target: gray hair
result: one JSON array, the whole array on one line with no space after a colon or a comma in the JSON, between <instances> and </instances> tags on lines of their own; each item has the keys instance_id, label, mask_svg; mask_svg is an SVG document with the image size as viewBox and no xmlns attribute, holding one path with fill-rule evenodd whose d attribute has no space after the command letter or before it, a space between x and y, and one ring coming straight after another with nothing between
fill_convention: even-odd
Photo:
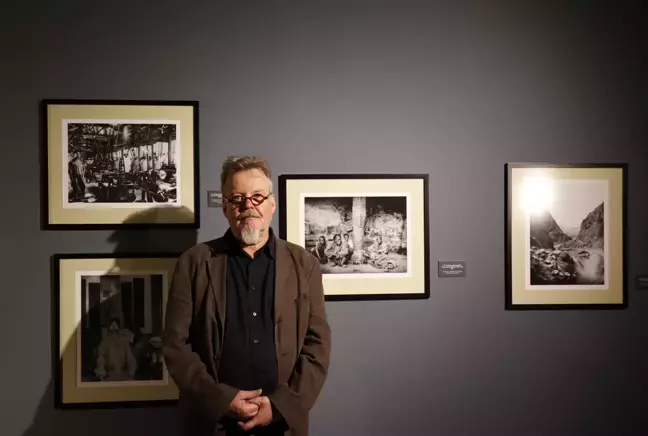
<instances>
[{"instance_id":1,"label":"gray hair","mask_svg":"<svg viewBox=\"0 0 648 436\"><path fill-rule=\"evenodd\" d=\"M269 192L273 193L273 184L271 178L271 171L268 162L263 158L259 156L229 156L223 163L220 177L221 185L221 191L224 192L226 183L227 183L232 175L237 172L246 170L257 169L263 172L269 178Z\"/></svg>"}]
</instances>

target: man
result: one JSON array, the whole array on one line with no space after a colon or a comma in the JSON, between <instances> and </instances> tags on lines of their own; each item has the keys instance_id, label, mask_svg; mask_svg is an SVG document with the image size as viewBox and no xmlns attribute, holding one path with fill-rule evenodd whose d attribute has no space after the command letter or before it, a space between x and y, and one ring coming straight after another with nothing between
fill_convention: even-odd
<instances>
[{"instance_id":1,"label":"man","mask_svg":"<svg viewBox=\"0 0 648 436\"><path fill-rule=\"evenodd\" d=\"M128 332L120 330L121 324L119 318L113 318L110 323L106 336L102 340L97 351L97 364L95 372L98 378L104 381L120 381L133 380L137 369L137 363L132 350L131 341L131 336Z\"/></svg>"},{"instance_id":2,"label":"man","mask_svg":"<svg viewBox=\"0 0 648 436\"><path fill-rule=\"evenodd\" d=\"M320 265L316 258L303 248L278 238L269 225L277 204L273 195L270 169L264 160L256 157L231 157L223 163L221 176L222 208L230 227L223 237L197 245L180 256L172 279L167 306L163 339L163 352L169 372L180 389L180 403L186 412L187 436L235 435L239 434L308 436L309 414L324 384L329 367L331 336L326 314Z\"/></svg>"},{"instance_id":3,"label":"man","mask_svg":"<svg viewBox=\"0 0 648 436\"><path fill-rule=\"evenodd\" d=\"M345 266L347 258L348 251L348 247L344 244L342 244L342 240L340 234L335 234L333 238L333 242L327 249L325 253L328 260L330 266Z\"/></svg>"},{"instance_id":4,"label":"man","mask_svg":"<svg viewBox=\"0 0 648 436\"><path fill-rule=\"evenodd\" d=\"M354 245L352 241L350 240L349 233L344 233L344 242L347 248L347 253L346 257L345 262L349 262L352 258L354 253Z\"/></svg>"},{"instance_id":5,"label":"man","mask_svg":"<svg viewBox=\"0 0 648 436\"><path fill-rule=\"evenodd\" d=\"M374 241L374 243L365 250L363 250L363 256L372 264L378 268L382 268L384 264L388 259L388 246L384 243L381 235L377 235Z\"/></svg>"},{"instance_id":6,"label":"man","mask_svg":"<svg viewBox=\"0 0 648 436\"><path fill-rule=\"evenodd\" d=\"M85 165L82 160L79 152L75 150L68 164L68 173L72 187L72 196L69 200L78 200L82 201L85 197L87 176L86 178Z\"/></svg>"},{"instance_id":7,"label":"man","mask_svg":"<svg viewBox=\"0 0 648 436\"><path fill-rule=\"evenodd\" d=\"M326 240L325 236L319 236L318 241L315 246L311 249L311 253L316 257L321 264L325 264L327 261L326 254Z\"/></svg>"}]
</instances>

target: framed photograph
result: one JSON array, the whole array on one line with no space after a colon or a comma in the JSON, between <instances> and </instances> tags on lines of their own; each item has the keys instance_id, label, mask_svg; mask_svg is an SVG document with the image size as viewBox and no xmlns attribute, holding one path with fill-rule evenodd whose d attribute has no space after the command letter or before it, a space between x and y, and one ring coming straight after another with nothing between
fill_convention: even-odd
<instances>
[{"instance_id":1,"label":"framed photograph","mask_svg":"<svg viewBox=\"0 0 648 436\"><path fill-rule=\"evenodd\" d=\"M44 229L112 229L128 227L139 228L163 227L199 228L198 169L198 103L193 101L65 100L42 100L41 112L43 127L43 179Z\"/></svg>"},{"instance_id":2,"label":"framed photograph","mask_svg":"<svg viewBox=\"0 0 648 436\"><path fill-rule=\"evenodd\" d=\"M506 204L507 227L506 232L506 309L602 309L627 308L626 270L626 243L624 231L626 227L627 164L512 164L506 164L507 199Z\"/></svg>"},{"instance_id":3,"label":"framed photograph","mask_svg":"<svg viewBox=\"0 0 648 436\"><path fill-rule=\"evenodd\" d=\"M164 405L175 404L179 391L167 371L161 351L161 337L164 325L164 317L169 285L179 254L123 254L56 254L53 259L56 333L56 408L95 408Z\"/></svg>"},{"instance_id":4,"label":"framed photograph","mask_svg":"<svg viewBox=\"0 0 648 436\"><path fill-rule=\"evenodd\" d=\"M279 176L280 237L303 247L319 260L323 274L325 296L327 300L412 299L429 297L428 176L416 174L362 174L346 175L324 174L295 174Z\"/></svg>"}]
</instances>

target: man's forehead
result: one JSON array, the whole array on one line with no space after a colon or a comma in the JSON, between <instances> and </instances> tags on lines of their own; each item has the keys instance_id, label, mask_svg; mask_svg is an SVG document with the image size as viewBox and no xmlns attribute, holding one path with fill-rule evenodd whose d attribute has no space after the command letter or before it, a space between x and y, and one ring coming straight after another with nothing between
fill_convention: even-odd
<instances>
[{"instance_id":1,"label":"man's forehead","mask_svg":"<svg viewBox=\"0 0 648 436\"><path fill-rule=\"evenodd\" d=\"M247 191L268 190L270 184L270 180L262 171L255 169L237 172L231 176L229 185L231 190L236 191L244 190Z\"/></svg>"}]
</instances>

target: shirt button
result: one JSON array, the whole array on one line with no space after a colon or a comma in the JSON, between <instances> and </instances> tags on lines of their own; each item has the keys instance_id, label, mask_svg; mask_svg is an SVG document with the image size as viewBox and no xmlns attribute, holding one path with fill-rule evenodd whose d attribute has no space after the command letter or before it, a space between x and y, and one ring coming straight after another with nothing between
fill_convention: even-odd
<instances>
[{"instance_id":1,"label":"shirt button","mask_svg":"<svg viewBox=\"0 0 648 436\"><path fill-rule=\"evenodd\" d=\"M255 344L259 342L259 341L255 339L253 342L255 343Z\"/></svg>"},{"instance_id":2,"label":"shirt button","mask_svg":"<svg viewBox=\"0 0 648 436\"><path fill-rule=\"evenodd\" d=\"M256 312L255 312L253 312L253 316L255 316L256 318L257 314Z\"/></svg>"}]
</instances>

